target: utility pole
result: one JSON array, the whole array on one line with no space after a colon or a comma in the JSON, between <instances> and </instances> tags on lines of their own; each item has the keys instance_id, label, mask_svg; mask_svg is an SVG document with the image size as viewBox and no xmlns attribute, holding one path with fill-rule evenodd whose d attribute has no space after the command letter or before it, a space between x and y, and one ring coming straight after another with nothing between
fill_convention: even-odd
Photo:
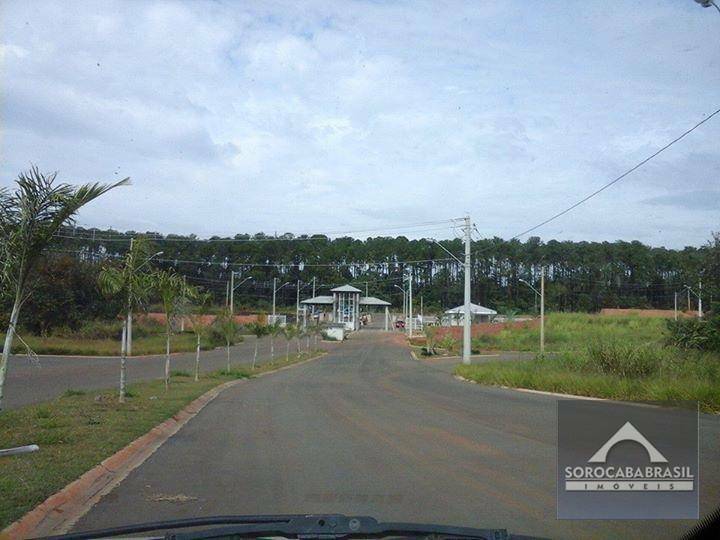
<instances>
[{"instance_id":1,"label":"utility pole","mask_svg":"<svg viewBox=\"0 0 720 540\"><path fill-rule=\"evenodd\" d=\"M273 289L272 302L272 306L273 324L275 323L276 307L276 283L277 279L275 276L273 279Z\"/></svg>"},{"instance_id":2,"label":"utility pole","mask_svg":"<svg viewBox=\"0 0 720 540\"><path fill-rule=\"evenodd\" d=\"M677 321L678 319L678 294L676 291L674 294L674 320Z\"/></svg>"},{"instance_id":3,"label":"utility pole","mask_svg":"<svg viewBox=\"0 0 720 540\"><path fill-rule=\"evenodd\" d=\"M234 315L234 289L235 291L234 282L234 277L235 273L232 269L231 271L230 278L230 293L229 302L230 312L231 316Z\"/></svg>"},{"instance_id":4,"label":"utility pole","mask_svg":"<svg viewBox=\"0 0 720 540\"><path fill-rule=\"evenodd\" d=\"M471 277L471 223L470 216L468 215L464 218L465 248L464 275L464 311L463 344L463 364L469 365L471 361L470 357L471 353Z\"/></svg>"},{"instance_id":5,"label":"utility pole","mask_svg":"<svg viewBox=\"0 0 720 540\"><path fill-rule=\"evenodd\" d=\"M133 318L131 305L129 297L128 300L128 308L127 319L126 326L127 324L126 339L126 356L132 356L132 318ZM130 251L132 254L134 243L134 237L131 237L130 242ZM128 290L128 296L131 297L131 292Z\"/></svg>"},{"instance_id":6,"label":"utility pole","mask_svg":"<svg viewBox=\"0 0 720 540\"><path fill-rule=\"evenodd\" d=\"M699 283L698 304L698 316L699 318L703 318L702 302L702 281L700 278Z\"/></svg>"},{"instance_id":7,"label":"utility pole","mask_svg":"<svg viewBox=\"0 0 720 540\"><path fill-rule=\"evenodd\" d=\"M366 292L365 296L368 297L368 283L366 280L365 285L365 294Z\"/></svg>"},{"instance_id":8,"label":"utility pole","mask_svg":"<svg viewBox=\"0 0 720 540\"><path fill-rule=\"evenodd\" d=\"M412 287L413 277L412 266L409 272L408 280L409 279L408 293L409 299L408 303L409 317L408 336L411 337L413 336L413 318L412 301L413 303L412 294Z\"/></svg>"},{"instance_id":9,"label":"utility pole","mask_svg":"<svg viewBox=\"0 0 720 540\"><path fill-rule=\"evenodd\" d=\"M545 305L544 299L545 277L545 270L544 265L541 269L541 282L540 315L540 354L543 355L545 346L544 323L545 323L544 319Z\"/></svg>"},{"instance_id":10,"label":"utility pole","mask_svg":"<svg viewBox=\"0 0 720 540\"><path fill-rule=\"evenodd\" d=\"M298 278L297 282L296 299L296 317L295 322L296 326L299 326L299 312L300 308L299 304L300 300L300 281Z\"/></svg>"},{"instance_id":11,"label":"utility pole","mask_svg":"<svg viewBox=\"0 0 720 540\"><path fill-rule=\"evenodd\" d=\"M690 295L690 290L688 286L687 291L687 310L688 312L691 310Z\"/></svg>"}]
</instances>

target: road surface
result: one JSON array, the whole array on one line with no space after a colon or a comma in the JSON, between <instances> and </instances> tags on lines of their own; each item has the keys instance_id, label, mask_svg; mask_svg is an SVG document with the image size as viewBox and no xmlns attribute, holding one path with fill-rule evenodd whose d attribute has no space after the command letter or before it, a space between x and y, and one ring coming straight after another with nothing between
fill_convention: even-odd
<instances>
[{"instance_id":1,"label":"road surface","mask_svg":"<svg viewBox=\"0 0 720 540\"><path fill-rule=\"evenodd\" d=\"M77 531L137 522L222 514L335 513L371 515L384 520L421 521L470 526L506 528L515 533L548 537L674 538L693 523L688 521L556 521L555 516L556 419L554 397L480 386L456 380L447 371L412 359L398 335L365 331L356 334L321 359L233 387L222 393L77 523ZM719 425L717 417L702 417L703 512L718 505L720 494L720 465L717 448Z\"/></svg>"},{"instance_id":2,"label":"road surface","mask_svg":"<svg viewBox=\"0 0 720 540\"><path fill-rule=\"evenodd\" d=\"M79 389L86 390L111 388L118 385L120 358L114 357L41 356L37 364L24 355L14 355L10 358L6 380L3 408L8 409L34 403L49 401L69 389ZM138 381L163 378L165 357L161 355L129 357L127 363L128 384ZM233 365L250 365L253 359L256 337L245 335L245 341L231 348L231 361ZM224 347L209 351L201 351L201 372L212 371L226 367L226 351ZM194 372L195 356L193 352L173 354L171 358L171 369ZM262 338L258 343L258 365L270 360L270 338ZM286 351L286 339L274 338L275 359L284 358ZM291 354L297 349L293 340L290 345ZM320 348L332 346L318 341ZM303 338L301 344L304 350L306 342ZM311 346L315 342L311 336Z\"/></svg>"}]
</instances>

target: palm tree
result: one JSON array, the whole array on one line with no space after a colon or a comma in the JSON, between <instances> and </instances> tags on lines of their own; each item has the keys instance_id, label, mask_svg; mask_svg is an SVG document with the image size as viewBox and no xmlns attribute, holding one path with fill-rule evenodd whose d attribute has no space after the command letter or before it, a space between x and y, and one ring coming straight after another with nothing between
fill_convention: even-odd
<instances>
[{"instance_id":1,"label":"palm tree","mask_svg":"<svg viewBox=\"0 0 720 540\"><path fill-rule=\"evenodd\" d=\"M43 174L33 165L29 171L20 173L16 181L17 189L13 194L7 189L0 189L0 253L2 257L0 281L0 294L13 297L13 305L0 362L0 408L2 403L7 365L22 304L29 295L30 276L37 262L62 226L70 223L80 208L116 187L129 184L129 177L112 184L92 183L76 186L63 183L55 184L57 173Z\"/></svg>"},{"instance_id":2,"label":"palm tree","mask_svg":"<svg viewBox=\"0 0 720 540\"><path fill-rule=\"evenodd\" d=\"M252 369L255 369L258 353L258 343L261 338L269 333L269 326L258 321L250 323L247 327L250 331L256 338L255 342L254 355L252 365Z\"/></svg>"},{"instance_id":3,"label":"palm tree","mask_svg":"<svg viewBox=\"0 0 720 540\"><path fill-rule=\"evenodd\" d=\"M153 287L159 294L165 316L166 349L165 364L165 387L167 391L170 380L170 345L172 330L172 320L181 308L181 303L194 297L197 293L194 287L187 286L182 276L171 272L159 270L154 273L151 277Z\"/></svg>"},{"instance_id":4,"label":"palm tree","mask_svg":"<svg viewBox=\"0 0 720 540\"><path fill-rule=\"evenodd\" d=\"M196 335L196 351L195 368L194 381L199 381L201 341L208 331L208 327L205 323L205 316L207 308L207 304L211 297L211 293L202 293L197 290L195 297L196 301L195 310L188 313L193 333Z\"/></svg>"},{"instance_id":5,"label":"palm tree","mask_svg":"<svg viewBox=\"0 0 720 540\"><path fill-rule=\"evenodd\" d=\"M98 276L98 282L102 293L108 296L114 296L122 299L123 310L120 315L124 317L121 346L120 384L119 393L119 402L124 402L126 391L126 360L128 352L129 332L128 332L132 311L143 303L151 292L153 283L149 274L141 272L143 266L151 259L149 242L142 238L138 238L132 242L131 247L127 253L121 266L110 266L103 269Z\"/></svg>"},{"instance_id":6,"label":"palm tree","mask_svg":"<svg viewBox=\"0 0 720 540\"><path fill-rule=\"evenodd\" d=\"M295 326L287 324L283 329L283 334L286 340L286 362L289 362L289 356L290 340L294 337L295 333Z\"/></svg>"},{"instance_id":7,"label":"palm tree","mask_svg":"<svg viewBox=\"0 0 720 540\"><path fill-rule=\"evenodd\" d=\"M268 326L268 333L270 337L270 343L271 361L274 360L274 338L278 336L284 330L278 323L274 323Z\"/></svg>"},{"instance_id":8,"label":"palm tree","mask_svg":"<svg viewBox=\"0 0 720 540\"><path fill-rule=\"evenodd\" d=\"M227 364L227 372L230 372L230 345L233 343L238 331L238 326L229 308L225 308L217 317L215 322L217 325L226 342Z\"/></svg>"}]
</instances>

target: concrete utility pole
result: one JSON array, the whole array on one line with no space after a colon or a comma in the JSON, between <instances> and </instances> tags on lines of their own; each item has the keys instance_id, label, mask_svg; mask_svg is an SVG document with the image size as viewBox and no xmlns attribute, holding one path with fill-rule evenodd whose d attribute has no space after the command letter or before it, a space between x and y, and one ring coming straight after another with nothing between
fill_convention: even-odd
<instances>
[{"instance_id":1,"label":"concrete utility pole","mask_svg":"<svg viewBox=\"0 0 720 540\"><path fill-rule=\"evenodd\" d=\"M299 316L300 308L299 304L300 300L300 281L298 278L297 282L296 293L296 318L295 322L296 326L299 325Z\"/></svg>"},{"instance_id":2,"label":"concrete utility pole","mask_svg":"<svg viewBox=\"0 0 720 540\"><path fill-rule=\"evenodd\" d=\"M413 337L413 311L412 307L413 301L412 294L412 290L413 274L411 267L408 278L409 282L408 291L408 299L409 325L407 328L409 337Z\"/></svg>"},{"instance_id":3,"label":"concrete utility pole","mask_svg":"<svg viewBox=\"0 0 720 540\"><path fill-rule=\"evenodd\" d=\"M544 299L545 277L545 268L541 266L541 279L540 312L540 354L544 355L545 343L544 327L545 325L544 317L545 305Z\"/></svg>"},{"instance_id":4,"label":"concrete utility pole","mask_svg":"<svg viewBox=\"0 0 720 540\"><path fill-rule=\"evenodd\" d=\"M276 284L277 278L273 278L273 290L272 301L272 305L273 325L275 321L276 307Z\"/></svg>"},{"instance_id":5,"label":"concrete utility pole","mask_svg":"<svg viewBox=\"0 0 720 540\"><path fill-rule=\"evenodd\" d=\"M471 353L471 257L471 220L469 215L464 218L465 248L464 277L464 310L463 343L463 364L469 365L471 361L470 357Z\"/></svg>"},{"instance_id":6,"label":"concrete utility pole","mask_svg":"<svg viewBox=\"0 0 720 540\"><path fill-rule=\"evenodd\" d=\"M230 275L230 293L229 304L230 312L231 316L234 315L234 292L235 288L234 283L234 277L235 273L232 269Z\"/></svg>"},{"instance_id":7,"label":"concrete utility pole","mask_svg":"<svg viewBox=\"0 0 720 540\"><path fill-rule=\"evenodd\" d=\"M132 356L132 319L133 317L132 312L132 308L130 304L130 297L128 300L129 306L126 323L127 328L126 333L126 347L125 351L127 356ZM130 251L132 252L134 244L134 239L135 238L131 237L130 242ZM131 295L130 290L127 296Z\"/></svg>"},{"instance_id":8,"label":"concrete utility pole","mask_svg":"<svg viewBox=\"0 0 720 540\"><path fill-rule=\"evenodd\" d=\"M703 318L702 301L702 281L700 278L699 282L698 303L698 314L699 318Z\"/></svg>"},{"instance_id":9,"label":"concrete utility pole","mask_svg":"<svg viewBox=\"0 0 720 540\"><path fill-rule=\"evenodd\" d=\"M677 321L678 319L678 294L676 291L674 294L674 320Z\"/></svg>"}]
</instances>

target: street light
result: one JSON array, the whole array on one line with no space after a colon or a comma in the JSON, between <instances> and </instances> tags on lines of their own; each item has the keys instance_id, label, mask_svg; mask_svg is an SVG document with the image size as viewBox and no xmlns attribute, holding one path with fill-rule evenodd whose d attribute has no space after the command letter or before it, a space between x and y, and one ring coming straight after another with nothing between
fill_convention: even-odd
<instances>
[{"instance_id":1,"label":"street light","mask_svg":"<svg viewBox=\"0 0 720 540\"><path fill-rule=\"evenodd\" d=\"M277 278L273 278L273 291L272 308L273 324L275 323L276 307L276 293L285 286L291 283L287 282L280 286L281 287L276 287Z\"/></svg>"},{"instance_id":2,"label":"street light","mask_svg":"<svg viewBox=\"0 0 720 540\"><path fill-rule=\"evenodd\" d=\"M541 306L540 313L540 354L544 354L544 268L541 271L541 291L539 291L532 285L528 282L523 279L518 279L518 281L524 283L534 291L536 295L540 297Z\"/></svg>"},{"instance_id":3,"label":"street light","mask_svg":"<svg viewBox=\"0 0 720 540\"><path fill-rule=\"evenodd\" d=\"M695 2L699 4L703 7L706 8L711 7L715 7L720 13L720 7L713 1L715 0L695 0Z\"/></svg>"},{"instance_id":4,"label":"street light","mask_svg":"<svg viewBox=\"0 0 720 540\"><path fill-rule=\"evenodd\" d=\"M394 284L394 286L403 292L403 322L406 323L405 319L407 318L406 315L407 308L406 305L406 301L407 293L406 289L396 284Z\"/></svg>"},{"instance_id":5,"label":"street light","mask_svg":"<svg viewBox=\"0 0 720 540\"><path fill-rule=\"evenodd\" d=\"M229 297L230 295L229 302L230 312L232 316L234 313L234 291L241 285L249 280L254 278L251 276L247 277L236 285L234 283L234 279L235 271L231 271L231 275Z\"/></svg>"}]
</instances>

